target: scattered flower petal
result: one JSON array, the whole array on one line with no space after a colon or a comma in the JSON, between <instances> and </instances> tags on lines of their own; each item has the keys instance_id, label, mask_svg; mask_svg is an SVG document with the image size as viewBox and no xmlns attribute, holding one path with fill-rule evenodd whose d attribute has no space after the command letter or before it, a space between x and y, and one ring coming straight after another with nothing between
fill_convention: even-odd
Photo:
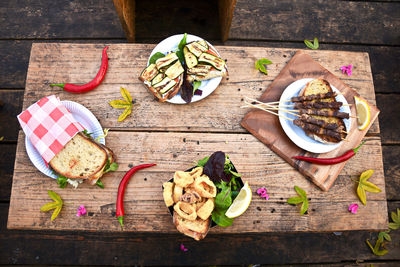
<instances>
[{"instance_id":1,"label":"scattered flower petal","mask_svg":"<svg viewBox=\"0 0 400 267\"><path fill-rule=\"evenodd\" d=\"M352 69L353 65L352 64L348 65L344 65L340 67L340 71L341 69L343 74L347 73L348 76L351 76L352 74Z\"/></svg>"},{"instance_id":2,"label":"scattered flower petal","mask_svg":"<svg viewBox=\"0 0 400 267\"><path fill-rule=\"evenodd\" d=\"M355 204L351 204L348 209L351 213L356 214L359 206L357 205L359 204L353 203Z\"/></svg>"},{"instance_id":3,"label":"scattered flower petal","mask_svg":"<svg viewBox=\"0 0 400 267\"><path fill-rule=\"evenodd\" d=\"M77 212L76 216L79 217L86 214L87 212L84 206L85 205L80 205L78 209L77 208Z\"/></svg>"},{"instance_id":4,"label":"scattered flower petal","mask_svg":"<svg viewBox=\"0 0 400 267\"><path fill-rule=\"evenodd\" d=\"M264 199L269 200L269 194L268 196L266 188L260 188L256 191L257 193L261 198L266 198Z\"/></svg>"},{"instance_id":5,"label":"scattered flower petal","mask_svg":"<svg viewBox=\"0 0 400 267\"><path fill-rule=\"evenodd\" d=\"M189 250L186 248L185 247L183 244L180 244L180 250L186 252Z\"/></svg>"}]
</instances>

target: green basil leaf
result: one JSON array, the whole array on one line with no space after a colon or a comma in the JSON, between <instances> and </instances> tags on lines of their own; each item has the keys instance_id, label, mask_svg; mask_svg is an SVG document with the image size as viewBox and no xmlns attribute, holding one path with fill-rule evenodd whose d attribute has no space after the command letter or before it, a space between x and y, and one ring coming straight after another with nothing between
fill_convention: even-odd
<instances>
[{"instance_id":1,"label":"green basil leaf","mask_svg":"<svg viewBox=\"0 0 400 267\"><path fill-rule=\"evenodd\" d=\"M268 75L267 69L266 69L265 65L273 64L271 63L273 62L267 59L263 58L261 59L256 61L255 64L255 68L259 70L261 72L267 75Z\"/></svg>"},{"instance_id":2,"label":"green basil leaf","mask_svg":"<svg viewBox=\"0 0 400 267\"><path fill-rule=\"evenodd\" d=\"M202 159L197 162L197 166L199 166L204 167L207 162L209 158L210 157L206 157Z\"/></svg>"},{"instance_id":3,"label":"green basil leaf","mask_svg":"<svg viewBox=\"0 0 400 267\"><path fill-rule=\"evenodd\" d=\"M149 65L151 64L155 64L156 60L165 56L164 54L160 52L156 52L156 53L152 55L149 61Z\"/></svg>"},{"instance_id":4,"label":"green basil leaf","mask_svg":"<svg viewBox=\"0 0 400 267\"><path fill-rule=\"evenodd\" d=\"M311 49L315 49L312 47L314 47L312 43L310 43L312 42L308 40L304 40L305 45L309 48Z\"/></svg>"},{"instance_id":5,"label":"green basil leaf","mask_svg":"<svg viewBox=\"0 0 400 267\"><path fill-rule=\"evenodd\" d=\"M303 215L307 212L309 205L308 201L309 200L305 199L301 207L301 215Z\"/></svg>"},{"instance_id":6,"label":"green basil leaf","mask_svg":"<svg viewBox=\"0 0 400 267\"><path fill-rule=\"evenodd\" d=\"M318 49L319 47L319 42L317 38L315 36L314 41L313 47L315 47L312 49Z\"/></svg>"},{"instance_id":7,"label":"green basil leaf","mask_svg":"<svg viewBox=\"0 0 400 267\"><path fill-rule=\"evenodd\" d=\"M193 83L193 94L194 94L196 90L200 87L202 82L200 81L196 81L196 79Z\"/></svg>"},{"instance_id":8,"label":"green basil leaf","mask_svg":"<svg viewBox=\"0 0 400 267\"><path fill-rule=\"evenodd\" d=\"M218 225L222 227L226 227L231 226L234 220L234 219L226 217L225 214L226 210L214 209L212 213L212 220Z\"/></svg>"},{"instance_id":9,"label":"green basil leaf","mask_svg":"<svg viewBox=\"0 0 400 267\"><path fill-rule=\"evenodd\" d=\"M186 32L178 45L178 49L176 53L176 54L178 57L181 63L184 63L184 58L183 49L187 42L187 34Z\"/></svg>"},{"instance_id":10,"label":"green basil leaf","mask_svg":"<svg viewBox=\"0 0 400 267\"><path fill-rule=\"evenodd\" d=\"M102 189L104 189L104 185L101 181L100 178L98 181L97 179L96 185Z\"/></svg>"},{"instance_id":11,"label":"green basil leaf","mask_svg":"<svg viewBox=\"0 0 400 267\"><path fill-rule=\"evenodd\" d=\"M298 204L303 202L304 201L302 197L291 197L293 198L289 198L287 201L287 203L292 204Z\"/></svg>"},{"instance_id":12,"label":"green basil leaf","mask_svg":"<svg viewBox=\"0 0 400 267\"><path fill-rule=\"evenodd\" d=\"M307 195L305 191L299 187L298 186L294 186L295 191L299 194L297 195L300 195L303 199L307 199Z\"/></svg>"}]
</instances>

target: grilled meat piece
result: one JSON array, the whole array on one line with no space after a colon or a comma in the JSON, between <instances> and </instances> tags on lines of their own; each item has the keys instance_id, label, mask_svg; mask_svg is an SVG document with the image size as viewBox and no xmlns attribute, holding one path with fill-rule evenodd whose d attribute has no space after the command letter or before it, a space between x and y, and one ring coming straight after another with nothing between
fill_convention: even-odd
<instances>
[{"instance_id":1,"label":"grilled meat piece","mask_svg":"<svg viewBox=\"0 0 400 267\"><path fill-rule=\"evenodd\" d=\"M340 126L336 123L330 123L324 120L318 119L307 114L303 114L299 117L301 121L317 125L323 128L328 129L335 130L339 132L341 132L344 130L344 126Z\"/></svg>"},{"instance_id":2,"label":"grilled meat piece","mask_svg":"<svg viewBox=\"0 0 400 267\"><path fill-rule=\"evenodd\" d=\"M349 119L349 114L344 112L340 112L336 110L327 110L309 109L299 109L301 115L302 114L315 115L327 117L335 117L345 119Z\"/></svg>"},{"instance_id":3,"label":"grilled meat piece","mask_svg":"<svg viewBox=\"0 0 400 267\"><path fill-rule=\"evenodd\" d=\"M339 142L344 139L342 133L337 132L333 130L323 128L317 125L311 124L312 123L307 123L299 119L297 119L293 121L294 124L300 127L304 130L317 134L321 135L325 135L331 137L337 141L338 142Z\"/></svg>"},{"instance_id":4,"label":"grilled meat piece","mask_svg":"<svg viewBox=\"0 0 400 267\"><path fill-rule=\"evenodd\" d=\"M294 106L299 109L322 109L329 108L334 109L338 109L344 104L341 102L296 102Z\"/></svg>"},{"instance_id":5,"label":"grilled meat piece","mask_svg":"<svg viewBox=\"0 0 400 267\"><path fill-rule=\"evenodd\" d=\"M315 94L304 96L292 97L291 100L293 102L299 102L315 100L331 98L336 96L337 94L334 92L326 92L328 93Z\"/></svg>"}]
</instances>

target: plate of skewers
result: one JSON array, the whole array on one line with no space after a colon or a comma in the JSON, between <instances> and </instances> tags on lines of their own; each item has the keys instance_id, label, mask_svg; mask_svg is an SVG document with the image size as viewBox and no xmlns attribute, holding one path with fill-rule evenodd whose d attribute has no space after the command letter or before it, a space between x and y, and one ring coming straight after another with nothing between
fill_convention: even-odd
<instances>
[{"instance_id":1,"label":"plate of skewers","mask_svg":"<svg viewBox=\"0 0 400 267\"><path fill-rule=\"evenodd\" d=\"M275 115L279 116L279 120L282 127L287 136L299 147L307 151L314 153L325 153L333 150L339 147L350 131L351 123L351 113L350 106L339 90L324 79L304 78L291 83L283 92L279 101L266 103L252 100L257 103L252 106L266 111Z\"/></svg>"}]
</instances>

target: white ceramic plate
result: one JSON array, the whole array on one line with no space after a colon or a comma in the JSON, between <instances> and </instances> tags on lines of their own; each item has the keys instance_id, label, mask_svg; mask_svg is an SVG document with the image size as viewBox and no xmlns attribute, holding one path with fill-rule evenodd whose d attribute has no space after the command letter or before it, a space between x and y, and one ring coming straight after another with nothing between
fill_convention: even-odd
<instances>
[{"instance_id":1,"label":"white ceramic plate","mask_svg":"<svg viewBox=\"0 0 400 267\"><path fill-rule=\"evenodd\" d=\"M101 126L97 119L92 112L80 104L70 101L61 101L66 108L71 112L73 116L89 133L93 133L92 135L95 139L100 136L104 134ZM57 177L53 173L46 165L43 159L40 155L36 149L32 144L26 135L25 140L26 150L30 160L36 168L44 174L52 178L56 179ZM106 138L102 137L98 139L101 144L105 144L105 139Z\"/></svg>"},{"instance_id":2,"label":"white ceramic plate","mask_svg":"<svg viewBox=\"0 0 400 267\"><path fill-rule=\"evenodd\" d=\"M324 144L317 141L313 139L306 135L304 131L299 127L293 124L293 122L284 118L285 117L280 116L279 119L283 129L287 135L296 145L305 150L314 153L325 153L331 151L340 146L343 141L336 144ZM301 79L294 82L287 87L282 94L280 100L280 106L287 104L294 104L291 102L284 102L299 94L299 93L305 86L309 81L314 80L314 78L304 78L306 79ZM343 102L343 104L348 104L348 103L343 95L337 95L335 99L339 102ZM292 119L296 119L297 117L280 110L279 114L287 117ZM348 133L350 130L351 123L350 119L343 119ZM350 107L343 105L339 111L348 113L351 115ZM334 92L340 93L340 91L331 84L331 86ZM286 109L294 109L290 107L288 107L280 107Z\"/></svg>"},{"instance_id":3,"label":"white ceramic plate","mask_svg":"<svg viewBox=\"0 0 400 267\"><path fill-rule=\"evenodd\" d=\"M160 42L152 51L149 57L147 64L148 66L151 56L157 52L160 52L164 54L168 53L172 51L177 51L179 42L180 42L184 35L185 34L174 35L167 38ZM222 77L217 77L209 80L202 81L201 85L198 89L202 90L202 96L194 95L192 99L191 103L196 102L206 97L212 93L218 86L222 79ZM180 93L171 98L166 101L174 104L187 104L181 97ZM204 40L196 35L187 34L187 43L200 40ZM219 52L208 42L206 43L211 47L217 52L218 56L220 56Z\"/></svg>"}]
</instances>

